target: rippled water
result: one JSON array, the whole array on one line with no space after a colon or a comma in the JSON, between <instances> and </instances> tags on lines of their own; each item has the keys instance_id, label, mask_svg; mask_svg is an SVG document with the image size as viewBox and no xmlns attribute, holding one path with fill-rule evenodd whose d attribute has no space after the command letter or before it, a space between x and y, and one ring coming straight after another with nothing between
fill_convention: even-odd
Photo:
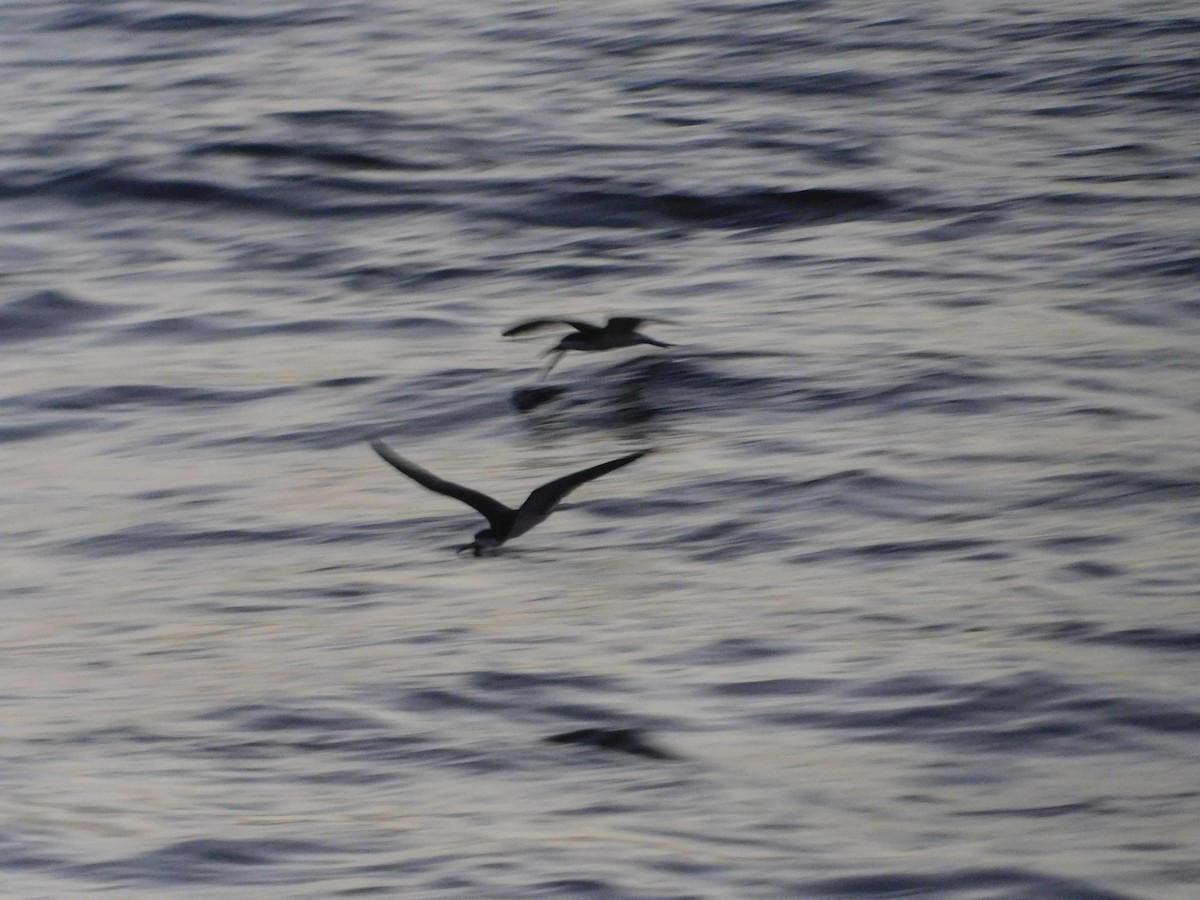
<instances>
[{"instance_id":1,"label":"rippled water","mask_svg":"<svg viewBox=\"0 0 1200 900\"><path fill-rule=\"evenodd\" d=\"M61 2L0 9L6 136L0 167L0 461L5 615L0 826L0 887L7 896L237 896L1166 898L1197 896L1200 403L1196 10L1182 2L970 6L719 2L562 4L164 3L104 3ZM483 523L466 506L424 492L371 454L374 436L434 471L515 504L546 479L645 447L657 452L574 493L561 512L490 559L453 553ZM525 318L625 313L669 318L644 330L677 346L569 355L541 382L541 356L561 332L508 341L499 332Z\"/></svg>"}]
</instances>

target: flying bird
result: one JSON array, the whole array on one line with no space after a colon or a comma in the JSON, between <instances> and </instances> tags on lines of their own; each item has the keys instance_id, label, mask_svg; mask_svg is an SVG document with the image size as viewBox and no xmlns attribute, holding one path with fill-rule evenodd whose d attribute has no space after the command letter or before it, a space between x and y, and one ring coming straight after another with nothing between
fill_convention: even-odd
<instances>
[{"instance_id":1,"label":"flying bird","mask_svg":"<svg viewBox=\"0 0 1200 900\"><path fill-rule=\"evenodd\" d=\"M643 450L553 480L532 491L519 509L514 510L485 494L440 478L398 454L381 440L373 440L370 445L382 459L429 491L453 498L472 507L488 521L489 527L476 533L471 543L457 547L456 551L471 550L475 556L485 555L510 540L527 532L547 518L567 495L585 483L631 463L650 452Z\"/></svg>"},{"instance_id":2,"label":"flying bird","mask_svg":"<svg viewBox=\"0 0 1200 900\"><path fill-rule=\"evenodd\" d=\"M541 374L544 378L567 351L597 352L642 344L647 344L659 347L671 347L672 345L646 336L637 330L644 323L675 324L667 320L647 317L611 316L603 327L574 319L558 318L541 318L518 323L501 333L507 337L515 337L553 325L566 325L575 330L562 338L557 345L547 350L544 355L553 355Z\"/></svg>"}]
</instances>

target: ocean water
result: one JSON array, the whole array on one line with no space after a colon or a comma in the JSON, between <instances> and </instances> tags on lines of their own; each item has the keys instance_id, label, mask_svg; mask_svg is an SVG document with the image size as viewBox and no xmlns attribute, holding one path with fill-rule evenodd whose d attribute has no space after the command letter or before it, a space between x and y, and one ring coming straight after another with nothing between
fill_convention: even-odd
<instances>
[{"instance_id":1,"label":"ocean water","mask_svg":"<svg viewBox=\"0 0 1200 900\"><path fill-rule=\"evenodd\" d=\"M779 2L230 3L66 0L0 7L5 135L0 163L0 595L1 599L0 895L11 896L778 898L1190 900L1200 894L1200 143L1200 15L1189 2L920 4ZM403 479L369 450L376 436L429 469L515 504L546 479L646 447L656 452L577 491L551 519L490 558L454 553L482 523L472 510ZM568 355L543 380L541 355L567 328L509 341L500 332L531 316L597 320L620 313L667 319L644 330L675 346Z\"/></svg>"}]
</instances>

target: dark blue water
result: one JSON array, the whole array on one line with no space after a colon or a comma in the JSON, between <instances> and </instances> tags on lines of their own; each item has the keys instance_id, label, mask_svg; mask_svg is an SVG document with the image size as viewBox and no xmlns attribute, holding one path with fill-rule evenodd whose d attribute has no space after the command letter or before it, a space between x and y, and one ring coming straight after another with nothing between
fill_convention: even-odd
<instances>
[{"instance_id":1,"label":"dark blue water","mask_svg":"<svg viewBox=\"0 0 1200 900\"><path fill-rule=\"evenodd\" d=\"M1199 16L1186 2L923 5L719 2L564 4L209 3L27 3L0 10L5 135L0 163L0 424L3 756L0 760L0 893L13 896L466 897L1192 900L1200 889L1200 597L1200 263ZM387 468L366 445L377 436L429 469L515 504L544 480L649 446L657 452L574 493L562 511L490 559L455 555L482 520ZM541 382L541 355L566 329L509 341L500 332L527 317L599 319L616 312L668 318L645 331L676 346L569 355Z\"/></svg>"}]
</instances>

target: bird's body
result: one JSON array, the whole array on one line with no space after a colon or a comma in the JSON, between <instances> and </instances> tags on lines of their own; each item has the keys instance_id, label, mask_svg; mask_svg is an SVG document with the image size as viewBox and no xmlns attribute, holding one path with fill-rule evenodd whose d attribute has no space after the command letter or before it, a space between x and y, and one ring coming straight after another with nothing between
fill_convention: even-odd
<instances>
[{"instance_id":1,"label":"bird's body","mask_svg":"<svg viewBox=\"0 0 1200 900\"><path fill-rule=\"evenodd\" d=\"M646 336L637 330L643 323L652 322L670 324L667 320L645 317L617 316L609 318L605 325L600 326L574 319L558 318L545 318L529 320L513 326L503 332L503 336L514 337L555 325L566 325L575 330L562 338L558 344L546 351L546 355L554 354L542 374L548 373L567 351L596 352L644 344L667 348L673 345Z\"/></svg>"},{"instance_id":2,"label":"bird's body","mask_svg":"<svg viewBox=\"0 0 1200 900\"><path fill-rule=\"evenodd\" d=\"M370 445L382 459L426 489L457 500L472 507L488 521L489 527L477 533L473 542L458 549L471 549L476 556L480 556L525 533L546 519L568 494L583 484L635 461L650 451L644 450L567 475L549 482L534 490L519 508L514 510L485 494L440 478L396 453L382 441L376 439Z\"/></svg>"}]
</instances>

